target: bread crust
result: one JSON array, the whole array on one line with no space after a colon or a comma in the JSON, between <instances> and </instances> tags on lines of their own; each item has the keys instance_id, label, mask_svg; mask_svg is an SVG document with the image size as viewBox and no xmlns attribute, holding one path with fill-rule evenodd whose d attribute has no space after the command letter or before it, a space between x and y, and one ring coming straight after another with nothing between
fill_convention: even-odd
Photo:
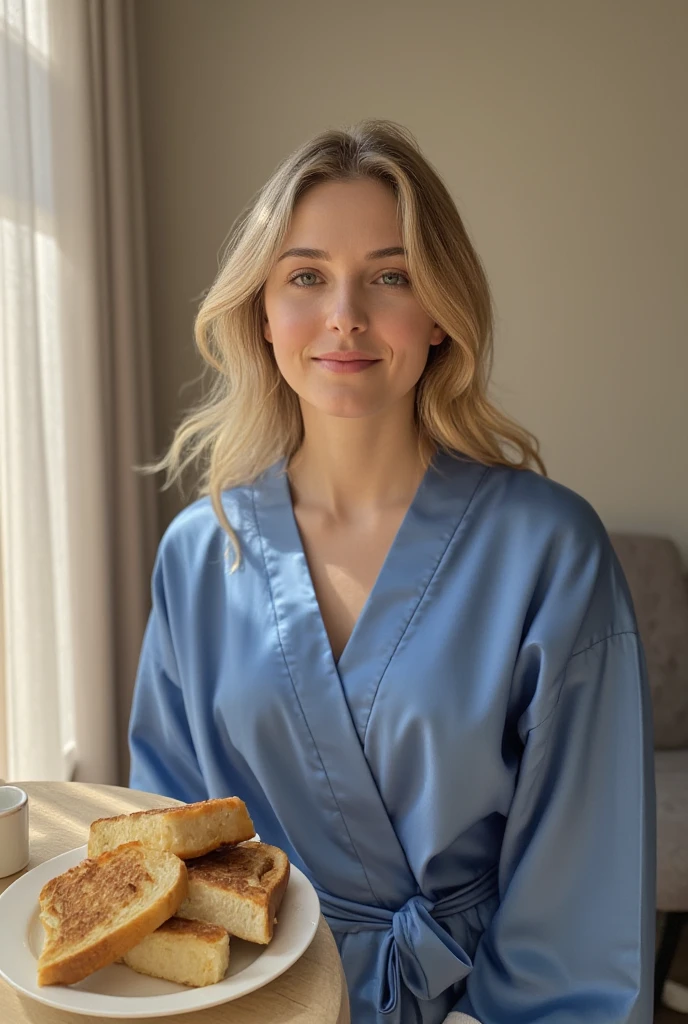
<instances>
[{"instance_id":1,"label":"bread crust","mask_svg":"<svg viewBox=\"0 0 688 1024\"><path fill-rule=\"evenodd\" d=\"M239 843L251 839L256 833L244 802L239 797L223 797L180 805L151 809L109 817L95 819L90 826L88 842L88 856L97 855L105 849L112 849L117 843L118 826L122 825L121 843L136 839L160 849L165 849L184 859L188 859L206 854L226 843ZM148 829L157 822L168 831L179 827L180 833L175 837L169 837L157 844ZM203 822L212 827L214 820L218 823L216 833L201 839ZM232 836L227 836L222 826L227 824L226 817L232 815ZM191 835L185 839L180 835L185 826L196 826L198 831L191 827ZM142 829L137 833L138 824Z\"/></svg>"},{"instance_id":2,"label":"bread crust","mask_svg":"<svg viewBox=\"0 0 688 1024\"><path fill-rule=\"evenodd\" d=\"M213 945L227 934L225 929L220 926L194 919L184 919L177 916L173 916L164 922L156 931L162 933L171 933L185 937L190 936L197 940Z\"/></svg>"},{"instance_id":3,"label":"bread crust","mask_svg":"<svg viewBox=\"0 0 688 1024\"><path fill-rule=\"evenodd\" d=\"M167 815L171 818L179 817L183 818L188 816L191 810L201 816L211 816L219 810L233 810L238 809L243 805L243 801L237 797L224 797L222 798L211 798L206 800L183 804L171 805L167 807L147 809L130 813L95 819L91 824L96 825L102 822L115 822L127 819L143 819L163 815Z\"/></svg>"},{"instance_id":4,"label":"bread crust","mask_svg":"<svg viewBox=\"0 0 688 1024\"><path fill-rule=\"evenodd\" d=\"M283 851L279 851L284 855L286 862L286 870L281 872L279 878L274 881L270 894L268 913L268 931L266 940L267 944L271 941L274 930L274 926L277 921L277 914L288 885L290 873L290 863Z\"/></svg>"},{"instance_id":5,"label":"bread crust","mask_svg":"<svg viewBox=\"0 0 688 1024\"><path fill-rule=\"evenodd\" d=\"M46 931L46 944L38 963L37 978L39 986L75 983L115 961L177 912L188 892L188 878L185 863L176 857L177 879L165 892L132 918L93 941L85 948L69 954L69 942L85 923L91 921L95 907L79 911L79 888L85 875L100 872L107 876L103 894L104 903L115 895L109 889L107 881L113 877L114 871L120 868L124 885L135 885L134 878L140 881L147 870L143 865L152 858L169 857L174 855L147 850L140 842L131 842L93 858L89 858L45 885L40 893L41 919ZM60 914L60 900L68 897L71 890L76 911ZM51 916L57 920L56 927L48 923ZM58 954L62 945L66 950L63 955ZM68 933L60 935L60 925ZM144 869L137 874L137 867Z\"/></svg>"}]
</instances>

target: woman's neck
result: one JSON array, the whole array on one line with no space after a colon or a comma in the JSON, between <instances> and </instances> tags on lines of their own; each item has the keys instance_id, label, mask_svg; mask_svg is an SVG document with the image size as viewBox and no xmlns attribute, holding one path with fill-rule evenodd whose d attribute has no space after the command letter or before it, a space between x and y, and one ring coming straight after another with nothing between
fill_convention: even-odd
<instances>
[{"instance_id":1,"label":"woman's neck","mask_svg":"<svg viewBox=\"0 0 688 1024\"><path fill-rule=\"evenodd\" d=\"M315 423L307 413L304 417L305 436L302 446L289 463L288 474L295 504L341 520L367 518L410 504L425 472L419 450L417 431L412 418L377 417L355 418L317 417Z\"/></svg>"}]
</instances>

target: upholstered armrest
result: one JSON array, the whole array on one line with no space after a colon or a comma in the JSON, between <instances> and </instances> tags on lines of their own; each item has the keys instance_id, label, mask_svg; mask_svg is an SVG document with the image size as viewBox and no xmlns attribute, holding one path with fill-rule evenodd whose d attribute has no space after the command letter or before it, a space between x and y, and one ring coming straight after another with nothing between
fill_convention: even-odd
<instances>
[{"instance_id":1,"label":"upholstered armrest","mask_svg":"<svg viewBox=\"0 0 688 1024\"><path fill-rule=\"evenodd\" d=\"M653 705L655 747L660 750L688 748L688 590L680 553L676 544L670 538L637 534L612 533L611 539L624 571L634 603L639 631L645 651Z\"/></svg>"}]
</instances>

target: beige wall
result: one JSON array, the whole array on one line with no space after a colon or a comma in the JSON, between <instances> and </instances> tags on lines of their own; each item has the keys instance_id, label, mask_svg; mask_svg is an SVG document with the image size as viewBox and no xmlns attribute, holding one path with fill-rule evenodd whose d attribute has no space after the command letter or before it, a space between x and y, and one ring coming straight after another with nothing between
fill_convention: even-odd
<instances>
[{"instance_id":1,"label":"beige wall","mask_svg":"<svg viewBox=\"0 0 688 1024\"><path fill-rule=\"evenodd\" d=\"M201 292L213 279L222 242L234 217L283 156L315 131L368 116L388 117L408 125L450 188L487 268L495 296L497 320L494 397L540 437L550 475L582 493L598 510L608 527L666 533L679 542L688 560L688 306L686 295L688 140L684 122L688 92L688 2L682 0L399 0L393 4L250 0L139 0L136 6L139 34L157 393L157 442L162 449L182 410L199 392L182 386L201 372L192 346L192 322ZM163 497L163 522L180 507L177 496Z\"/></svg>"}]
</instances>

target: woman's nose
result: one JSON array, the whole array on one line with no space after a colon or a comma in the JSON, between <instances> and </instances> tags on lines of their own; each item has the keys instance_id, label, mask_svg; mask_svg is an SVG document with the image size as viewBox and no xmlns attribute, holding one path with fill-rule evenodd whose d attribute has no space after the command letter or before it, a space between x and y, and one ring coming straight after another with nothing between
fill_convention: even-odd
<instances>
[{"instance_id":1,"label":"woman's nose","mask_svg":"<svg viewBox=\"0 0 688 1024\"><path fill-rule=\"evenodd\" d=\"M336 291L332 295L326 318L326 325L328 329L337 330L344 335L356 330L363 330L367 325L368 317L362 297L353 285L346 285Z\"/></svg>"}]
</instances>

